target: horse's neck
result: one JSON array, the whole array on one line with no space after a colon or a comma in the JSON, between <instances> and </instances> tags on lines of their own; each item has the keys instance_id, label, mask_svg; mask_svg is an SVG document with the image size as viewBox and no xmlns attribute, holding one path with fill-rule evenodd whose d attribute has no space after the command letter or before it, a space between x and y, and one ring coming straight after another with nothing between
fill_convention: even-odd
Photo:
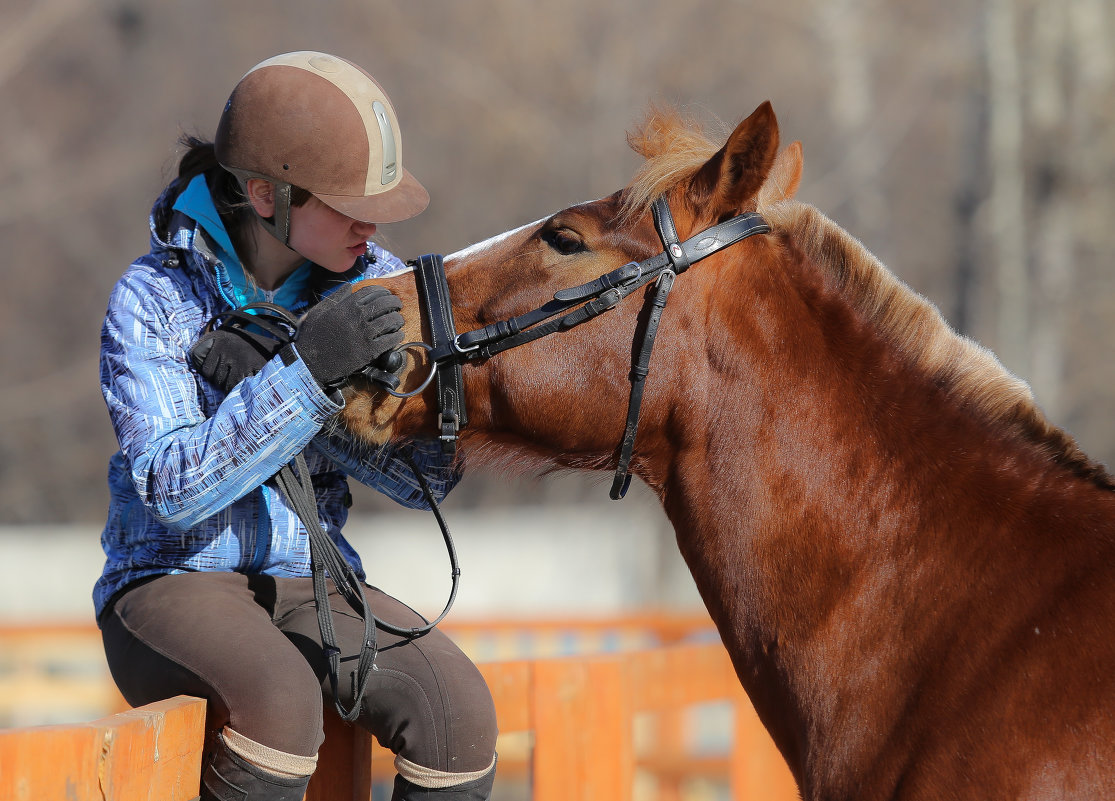
<instances>
[{"instance_id":1,"label":"horse's neck","mask_svg":"<svg viewBox=\"0 0 1115 801\"><path fill-rule=\"evenodd\" d=\"M854 448L826 447L814 438L826 427L824 421L806 416L796 423L763 422L762 426L775 438L796 428L796 435L772 449L735 451L739 461L719 464L699 482L680 477L700 473L700 468L678 470L679 479L666 487L666 510L677 531L679 546L757 710L792 764L806 758L797 752L803 731L833 741L847 724L847 698L872 698L881 719L877 731L886 731L887 710L900 711L904 703L888 680L904 671L894 647L895 605L905 592L903 568L890 558L916 527L916 508L901 509L894 477L859 472Z\"/></svg>"},{"instance_id":2,"label":"horse's neck","mask_svg":"<svg viewBox=\"0 0 1115 801\"><path fill-rule=\"evenodd\" d=\"M673 456L676 463L661 492L682 552L758 711L791 761L808 760L810 772L851 777L858 761L877 763L896 735L904 711L941 665L926 662L949 652L958 627L971 624L976 592L991 595L1010 575L974 572L975 556L994 551L1007 530L985 499L966 491L970 481L1008 445L975 439L981 428L934 406L933 387L911 375L905 383L888 354L861 332L834 332L814 319L769 323L762 341L726 343L740 362L712 366L721 402L707 420L695 421L707 434L676 439L701 445ZM852 348L868 344L877 351L840 354L828 341ZM863 738L853 746L841 741L841 733L854 729ZM1001 612L993 625L1012 626L1010 611ZM808 733L812 754L802 755L803 733ZM952 462L954 453L965 456L965 464ZM817 744L838 750L821 754ZM996 488L1010 495L1011 483Z\"/></svg>"}]
</instances>

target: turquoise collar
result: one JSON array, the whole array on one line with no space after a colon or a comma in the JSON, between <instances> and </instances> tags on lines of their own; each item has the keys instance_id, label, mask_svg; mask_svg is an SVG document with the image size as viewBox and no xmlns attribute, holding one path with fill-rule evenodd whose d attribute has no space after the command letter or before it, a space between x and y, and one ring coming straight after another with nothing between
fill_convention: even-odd
<instances>
[{"instance_id":1,"label":"turquoise collar","mask_svg":"<svg viewBox=\"0 0 1115 801\"><path fill-rule=\"evenodd\" d=\"M271 291L262 290L249 281L242 264L214 204L203 174L194 177L173 204L173 208L196 221L216 246L217 270L217 281L225 300L236 308L263 300L275 303L289 309L302 299L310 278L311 266L308 260L299 266L283 283L278 289Z\"/></svg>"}]
</instances>

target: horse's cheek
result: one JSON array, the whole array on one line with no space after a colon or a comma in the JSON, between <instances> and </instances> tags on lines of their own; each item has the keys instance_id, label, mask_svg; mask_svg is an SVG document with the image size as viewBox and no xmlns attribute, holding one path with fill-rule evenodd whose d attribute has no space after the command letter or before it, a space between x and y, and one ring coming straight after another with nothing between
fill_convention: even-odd
<instances>
[{"instance_id":1,"label":"horse's cheek","mask_svg":"<svg viewBox=\"0 0 1115 801\"><path fill-rule=\"evenodd\" d=\"M408 416L401 413L403 402L378 390L362 389L346 391L346 406L339 414L340 424L360 440L374 446L383 445L397 433L408 433L401 429L406 426Z\"/></svg>"},{"instance_id":2,"label":"horse's cheek","mask_svg":"<svg viewBox=\"0 0 1115 801\"><path fill-rule=\"evenodd\" d=\"M371 392L358 392L347 397L345 407L339 414L339 419L342 426L360 440L372 445L380 445L385 441L390 432L384 431L375 418Z\"/></svg>"}]
</instances>

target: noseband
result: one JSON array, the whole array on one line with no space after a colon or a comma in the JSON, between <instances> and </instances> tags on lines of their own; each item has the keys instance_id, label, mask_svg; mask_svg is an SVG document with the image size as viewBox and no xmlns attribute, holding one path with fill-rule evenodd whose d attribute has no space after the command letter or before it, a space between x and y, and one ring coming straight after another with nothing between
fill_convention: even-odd
<instances>
[{"instance_id":1,"label":"noseband","mask_svg":"<svg viewBox=\"0 0 1115 801\"><path fill-rule=\"evenodd\" d=\"M552 300L528 313L464 333L456 333L442 255L427 255L410 262L415 268L420 292L432 335L428 356L431 366L431 378L436 378L441 442L444 452L455 453L459 430L467 424L461 367L466 362L484 360L496 354L587 321L616 306L623 298L654 281L656 288L646 301L651 308L639 352L629 376L632 384L627 420L610 497L615 500L623 498L630 484L629 468L635 443L644 385L659 321L676 277L692 264L752 235L766 233L772 229L758 213L748 212L707 229L683 242L679 241L673 218L666 200L660 197L652 205L653 220L665 250L643 262L630 262L587 283L555 292Z\"/></svg>"}]
</instances>

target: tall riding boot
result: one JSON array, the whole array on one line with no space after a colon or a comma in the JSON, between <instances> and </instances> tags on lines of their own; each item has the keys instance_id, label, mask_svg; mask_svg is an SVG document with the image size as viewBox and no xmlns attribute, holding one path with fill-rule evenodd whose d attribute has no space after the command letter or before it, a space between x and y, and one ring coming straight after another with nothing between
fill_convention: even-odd
<instances>
[{"instance_id":1,"label":"tall riding boot","mask_svg":"<svg viewBox=\"0 0 1115 801\"><path fill-rule=\"evenodd\" d=\"M292 777L276 775L247 761L229 749L223 737L218 736L215 750L203 774L200 801L302 801L309 782L309 776Z\"/></svg>"},{"instance_id":2,"label":"tall riding boot","mask_svg":"<svg viewBox=\"0 0 1115 801\"><path fill-rule=\"evenodd\" d=\"M477 779L464 783L447 787L429 788L416 785L401 776L396 776L391 801L488 801L492 792L496 772L494 767L485 774Z\"/></svg>"}]
</instances>

